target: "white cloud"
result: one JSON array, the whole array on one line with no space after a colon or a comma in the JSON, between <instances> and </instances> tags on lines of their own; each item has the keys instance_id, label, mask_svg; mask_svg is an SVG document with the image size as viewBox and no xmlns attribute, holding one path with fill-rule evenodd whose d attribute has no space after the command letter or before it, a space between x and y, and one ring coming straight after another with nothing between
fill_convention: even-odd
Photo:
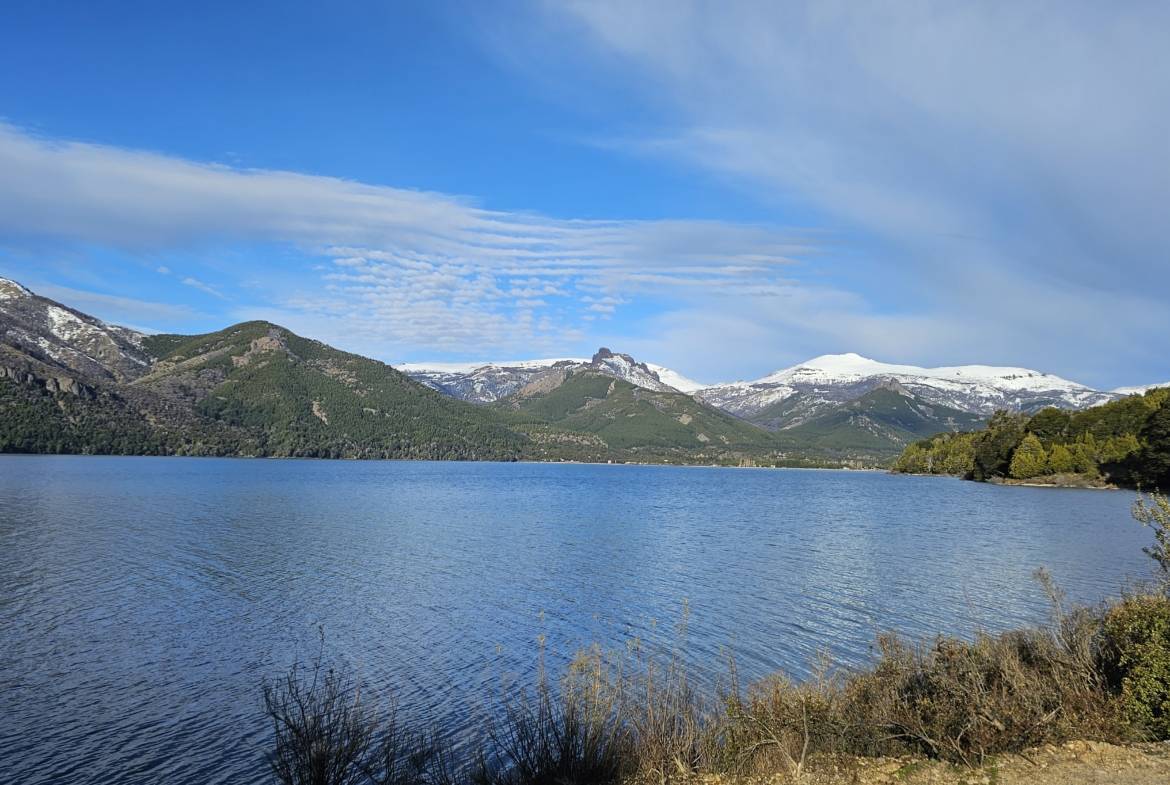
<instances>
[{"instance_id":1,"label":"white cloud","mask_svg":"<svg viewBox=\"0 0 1170 785\"><path fill-rule=\"evenodd\" d=\"M188 286L220 299L228 299L223 293L214 287L196 278L188 276L182 279L181 284Z\"/></svg>"},{"instance_id":2,"label":"white cloud","mask_svg":"<svg viewBox=\"0 0 1170 785\"><path fill-rule=\"evenodd\" d=\"M644 292L660 296L672 289L740 290L747 284L775 282L810 245L806 237L765 226L707 221L584 221L488 210L456 197L289 172L245 170L99 145L39 139L10 126L0 127L0 233L16 238L56 238L137 253L208 248L222 244L289 243L322 260L316 279L284 282L267 302L237 307L236 315L274 314L319 337L388 358L419 351L463 352L556 350L581 340L585 309L574 308L575 295L589 292L607 315ZM194 275L184 275L180 283L224 300L226 283L211 285Z\"/></svg>"},{"instance_id":3,"label":"white cloud","mask_svg":"<svg viewBox=\"0 0 1170 785\"><path fill-rule=\"evenodd\" d=\"M833 266L836 289L858 294L843 313L823 302L780 340L828 349L824 323L851 325L850 348L886 335L893 359L952 361L977 343L983 361L1015 361L1084 376L1166 371L1164 354L1151 335L1170 331L1170 313L1160 292L1170 290L1170 153L1170 59L1165 46L1170 4L1026 0L1008 5L952 2L857 3L846 0L705 3L697 0L599 2L535 3L530 25L492 42L511 64L548 84L570 69L586 85L610 85L615 93L632 94L659 111L642 136L603 141L616 151L674 159L739 181L778 207L815 205L836 236L864 234L847 267ZM771 291L771 309L789 309L782 283L750 281ZM679 312L720 321L737 313L680 308ZM1118 345L1130 355L1119 362Z\"/></svg>"}]
</instances>

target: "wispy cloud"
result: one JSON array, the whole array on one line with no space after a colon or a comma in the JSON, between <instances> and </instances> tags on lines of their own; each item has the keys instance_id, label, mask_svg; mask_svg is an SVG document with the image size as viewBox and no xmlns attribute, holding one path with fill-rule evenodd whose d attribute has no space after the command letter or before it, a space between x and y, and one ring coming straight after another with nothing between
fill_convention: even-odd
<instances>
[{"instance_id":1,"label":"wispy cloud","mask_svg":"<svg viewBox=\"0 0 1170 785\"><path fill-rule=\"evenodd\" d=\"M428 349L446 352L524 352L561 347L579 340L586 311L608 315L642 295L661 297L673 290L742 293L763 286L783 286L796 259L816 248L816 237L767 226L710 221L628 221L576 220L484 209L463 198L287 172L239 169L100 145L40 139L13 127L0 125L0 232L15 238L60 238L142 254L236 243L288 243L321 260L314 277L286 288L268 302L240 306L240 313L267 313L322 330L320 335L383 356ZM180 283L223 300L230 296L224 287L184 273ZM589 309L577 305L581 295L593 296Z\"/></svg>"},{"instance_id":2,"label":"wispy cloud","mask_svg":"<svg viewBox=\"0 0 1170 785\"><path fill-rule=\"evenodd\" d=\"M692 0L602 2L534 4L529 26L514 24L503 55L518 71L539 76L593 69L589 83L642 94L660 109L641 135L606 141L614 150L678 161L739 181L776 206L814 206L838 233L864 233L865 254L853 253L849 279L838 277L838 289L858 295L844 314L823 299L796 336L802 345L824 332L829 315L840 325L864 318L868 329L845 336L852 345L899 342L899 359L954 361L962 358L1015 361L1100 376L1136 366L1165 369L1163 353L1145 330L1170 330L1170 311L1154 292L1170 290L1170 207L1170 59L1164 46L1170 11L1166 4L1027 0L1005 6L975 3L736 2L713 4ZM1143 358L1113 362L1118 342ZM776 308L794 293L773 289ZM1109 328L1084 316L1101 313ZM712 319L736 316L703 310Z\"/></svg>"},{"instance_id":3,"label":"wispy cloud","mask_svg":"<svg viewBox=\"0 0 1170 785\"><path fill-rule=\"evenodd\" d=\"M196 289L204 293L223 300L230 299L216 288L196 278L188 276L182 279L181 283L186 286Z\"/></svg>"}]
</instances>

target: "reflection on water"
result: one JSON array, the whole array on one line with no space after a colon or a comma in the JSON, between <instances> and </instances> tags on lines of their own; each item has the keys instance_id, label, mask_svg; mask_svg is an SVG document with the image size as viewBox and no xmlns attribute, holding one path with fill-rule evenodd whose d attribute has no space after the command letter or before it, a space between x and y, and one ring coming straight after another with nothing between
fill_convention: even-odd
<instances>
[{"instance_id":1,"label":"reflection on water","mask_svg":"<svg viewBox=\"0 0 1170 785\"><path fill-rule=\"evenodd\" d=\"M437 717L454 733L467 730L505 678L530 675L541 634L554 660L594 641L618 648L633 638L670 647L683 600L691 607L685 654L698 667L717 668L729 646L745 678L781 669L800 676L819 649L851 662L867 658L876 631L897 628L913 635L993 629L1044 618L1045 603L1030 574L1046 565L1074 599L1096 601L1148 572L1140 548L1149 534L1129 519L1130 493L984 486L951 480L870 473L608 466L0 456L0 772L21 783L233 783L267 781L262 754L268 731L260 711L258 680L310 650L319 624L325 628L332 657L347 658L374 687L393 685L403 711Z\"/></svg>"}]
</instances>

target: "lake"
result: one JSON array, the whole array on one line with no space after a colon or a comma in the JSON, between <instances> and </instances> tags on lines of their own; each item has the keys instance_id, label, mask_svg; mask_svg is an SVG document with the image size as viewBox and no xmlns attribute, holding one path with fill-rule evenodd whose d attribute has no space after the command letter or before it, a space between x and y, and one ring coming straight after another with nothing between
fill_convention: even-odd
<instances>
[{"instance_id":1,"label":"lake","mask_svg":"<svg viewBox=\"0 0 1170 785\"><path fill-rule=\"evenodd\" d=\"M0 771L6 781L24 783L244 783L269 781L262 756L271 732L261 712L260 680L315 652L318 626L324 629L329 661L347 662L380 694L393 687L402 715L436 717L453 735L466 734L506 682L530 679L542 646L554 665L591 642L619 650L635 639L655 652L676 649L702 673L717 673L730 650L744 679L782 670L800 677L821 649L850 664L866 660L876 632L895 628L913 636L993 630L1046 618L1048 605L1031 573L1045 565L1073 599L1094 602L1151 573L1141 549L1152 537L1128 516L1133 493L990 486L947 479L862 472L536 464L353 462L157 458L0 456ZM684 639L678 630L684 603L690 608Z\"/></svg>"}]
</instances>

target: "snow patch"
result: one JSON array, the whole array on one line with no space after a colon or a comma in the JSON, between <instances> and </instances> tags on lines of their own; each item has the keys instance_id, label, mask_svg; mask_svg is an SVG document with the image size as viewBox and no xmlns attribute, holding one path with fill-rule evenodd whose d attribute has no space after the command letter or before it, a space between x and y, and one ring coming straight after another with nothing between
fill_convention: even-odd
<instances>
[{"instance_id":1,"label":"snow patch","mask_svg":"<svg viewBox=\"0 0 1170 785\"><path fill-rule=\"evenodd\" d=\"M1141 395L1151 390L1161 388L1170 388L1170 381L1167 382L1143 385L1123 387L1115 388L1112 392L1117 394L1126 396L1131 395Z\"/></svg>"},{"instance_id":2,"label":"snow patch","mask_svg":"<svg viewBox=\"0 0 1170 785\"><path fill-rule=\"evenodd\" d=\"M33 293L29 290L11 279L0 277L0 301L7 300L13 300L23 298L32 297Z\"/></svg>"},{"instance_id":3,"label":"snow patch","mask_svg":"<svg viewBox=\"0 0 1170 785\"><path fill-rule=\"evenodd\" d=\"M530 360L474 362L455 363L447 362L418 362L393 364L394 368L404 373L468 374L486 368L498 368L502 369L513 368L526 370L548 368L558 363L587 363L588 359L576 358L551 358Z\"/></svg>"},{"instance_id":4,"label":"snow patch","mask_svg":"<svg viewBox=\"0 0 1170 785\"><path fill-rule=\"evenodd\" d=\"M693 380L671 369L658 365L650 363L646 363L647 367L657 374L660 380L664 383L682 392L689 394L708 386Z\"/></svg>"}]
</instances>

